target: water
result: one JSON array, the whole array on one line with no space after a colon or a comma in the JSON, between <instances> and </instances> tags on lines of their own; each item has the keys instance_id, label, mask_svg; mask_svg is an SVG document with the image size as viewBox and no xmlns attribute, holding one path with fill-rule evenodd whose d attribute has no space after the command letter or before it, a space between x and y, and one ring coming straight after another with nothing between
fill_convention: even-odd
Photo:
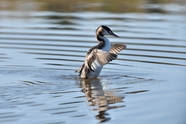
<instances>
[{"instance_id":1,"label":"water","mask_svg":"<svg viewBox=\"0 0 186 124\"><path fill-rule=\"evenodd\" d=\"M142 1L138 3L121 3L119 1L104 3L95 2L91 3L78 1L77 3L50 1L18 1L0 0L0 7L0 90L0 124L18 124L22 123L31 124L35 123L50 124L77 123L114 123L147 124L151 123L155 124L159 123L180 124L186 123L185 115L186 113L186 89L185 79L186 70L186 37L185 28L186 16L185 2L177 1L172 2L146 3ZM78 74L74 72L83 62L88 49L97 44L95 37L95 29L102 24L109 26L121 38L108 37L112 43L122 43L127 45L127 49L119 53L118 59L105 66L98 79L88 80L83 80L78 78Z\"/></svg>"}]
</instances>

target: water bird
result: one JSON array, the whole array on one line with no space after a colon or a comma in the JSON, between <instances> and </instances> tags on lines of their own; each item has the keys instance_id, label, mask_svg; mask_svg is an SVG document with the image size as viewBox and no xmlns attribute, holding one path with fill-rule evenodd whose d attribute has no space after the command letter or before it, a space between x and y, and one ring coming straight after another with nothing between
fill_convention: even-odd
<instances>
[{"instance_id":1,"label":"water bird","mask_svg":"<svg viewBox=\"0 0 186 124\"><path fill-rule=\"evenodd\" d=\"M104 36L106 35L110 35L116 37L120 37L114 33L113 32L110 28L104 25L100 25L96 30L96 37L99 43L99 44L93 47L87 52L85 60L82 66L77 70L75 71L79 73L79 77L82 78L97 78L99 75L104 65L105 65L111 61L116 59L117 57L117 53L118 53L123 50L126 49L126 45L122 44L115 44L111 45L109 40Z\"/></svg>"}]
</instances>

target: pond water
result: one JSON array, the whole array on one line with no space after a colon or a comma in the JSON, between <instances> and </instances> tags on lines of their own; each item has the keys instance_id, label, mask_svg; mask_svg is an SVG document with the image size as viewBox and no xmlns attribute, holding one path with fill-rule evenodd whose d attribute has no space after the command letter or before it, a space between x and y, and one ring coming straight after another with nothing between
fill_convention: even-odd
<instances>
[{"instance_id":1,"label":"pond water","mask_svg":"<svg viewBox=\"0 0 186 124\"><path fill-rule=\"evenodd\" d=\"M56 0L50 1L34 0L30 1L16 0L1 0L0 3L0 99L0 124L54 124L87 123L91 124L104 122L110 124L120 123L135 124L155 124L159 123L168 124L185 124L186 122L186 52L186 2L182 1L157 1L146 2L142 0L130 2L124 2L117 0L114 2L87 2L82 0L65 2ZM120 38L108 37L112 44L119 43L127 45L127 49L119 53L118 58L105 66L104 67L98 79L83 80L78 78L78 74L74 72L83 63L86 53L90 48L98 43L95 38L95 29L101 25L108 25Z\"/></svg>"}]
</instances>

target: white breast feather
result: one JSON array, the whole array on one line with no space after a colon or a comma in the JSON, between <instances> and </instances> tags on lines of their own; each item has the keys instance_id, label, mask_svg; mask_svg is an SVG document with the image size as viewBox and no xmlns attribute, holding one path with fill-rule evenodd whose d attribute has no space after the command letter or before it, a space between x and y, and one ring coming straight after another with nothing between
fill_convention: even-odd
<instances>
[{"instance_id":1,"label":"white breast feather","mask_svg":"<svg viewBox=\"0 0 186 124\"><path fill-rule=\"evenodd\" d=\"M93 61L91 68L95 70L101 66L102 66L98 61L97 59Z\"/></svg>"},{"instance_id":2,"label":"white breast feather","mask_svg":"<svg viewBox=\"0 0 186 124\"><path fill-rule=\"evenodd\" d=\"M104 51L105 51L109 52L111 47L110 42L106 37L103 37L103 38L105 42L105 45L104 43L105 46L101 49Z\"/></svg>"}]
</instances>

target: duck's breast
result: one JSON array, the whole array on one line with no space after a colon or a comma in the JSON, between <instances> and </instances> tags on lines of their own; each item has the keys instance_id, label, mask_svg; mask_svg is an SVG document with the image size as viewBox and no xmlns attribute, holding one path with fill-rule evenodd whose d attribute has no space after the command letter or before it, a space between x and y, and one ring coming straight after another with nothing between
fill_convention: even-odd
<instances>
[{"instance_id":1,"label":"duck's breast","mask_svg":"<svg viewBox=\"0 0 186 124\"><path fill-rule=\"evenodd\" d=\"M97 78L99 75L103 67L97 60L94 60L91 66L91 68L95 71L90 71L89 76L88 74L88 78Z\"/></svg>"}]
</instances>

